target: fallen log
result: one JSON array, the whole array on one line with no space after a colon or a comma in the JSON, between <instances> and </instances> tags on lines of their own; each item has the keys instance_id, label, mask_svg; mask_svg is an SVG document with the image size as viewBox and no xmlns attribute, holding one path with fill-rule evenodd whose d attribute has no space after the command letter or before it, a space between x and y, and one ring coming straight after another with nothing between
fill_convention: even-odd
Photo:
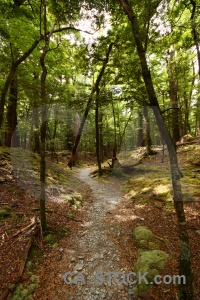
<instances>
[{"instance_id":1,"label":"fallen log","mask_svg":"<svg viewBox=\"0 0 200 300\"><path fill-rule=\"evenodd\" d=\"M21 233L25 232L26 231L30 228L36 226L39 221L36 217L35 215L31 220L31 223L25 227L21 229L16 233L12 236L12 238L17 236Z\"/></svg>"}]
</instances>

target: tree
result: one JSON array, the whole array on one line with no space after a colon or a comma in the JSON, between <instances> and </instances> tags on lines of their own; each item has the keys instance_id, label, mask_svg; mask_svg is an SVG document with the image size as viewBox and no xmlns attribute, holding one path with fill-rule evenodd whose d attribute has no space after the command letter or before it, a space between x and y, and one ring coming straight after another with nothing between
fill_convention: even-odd
<instances>
[{"instance_id":1,"label":"tree","mask_svg":"<svg viewBox=\"0 0 200 300\"><path fill-rule=\"evenodd\" d=\"M186 285L182 284L178 286L179 295L179 299L192 299L193 297L192 275L191 266L191 259L189 245L189 239L187 231L185 215L183 205L183 200L180 180L181 178L181 174L178 165L177 156L174 143L167 129L163 120L160 108L153 84L151 73L148 67L145 48L141 42L145 40L142 38L137 16L132 7L129 1L125 0L119 0L119 2L131 23L134 37L141 66L143 79L145 84L150 104L154 112L155 117L162 137L166 144L168 149L170 160L171 171L173 191L173 196L174 204L178 222L180 245L180 254L179 271L180 275L185 275L187 284Z\"/></svg>"},{"instance_id":2,"label":"tree","mask_svg":"<svg viewBox=\"0 0 200 300\"><path fill-rule=\"evenodd\" d=\"M77 148L79 144L82 133L90 108L93 99L93 95L98 92L99 86L100 83L106 67L109 60L109 56L113 46L113 43L111 43L108 48L105 59L103 60L103 64L101 69L93 86L92 89L91 93L87 102L87 104L81 122L74 144L72 151L71 157L68 163L68 165L71 169L73 165L74 167L75 162L76 152L77 152Z\"/></svg>"}]
</instances>

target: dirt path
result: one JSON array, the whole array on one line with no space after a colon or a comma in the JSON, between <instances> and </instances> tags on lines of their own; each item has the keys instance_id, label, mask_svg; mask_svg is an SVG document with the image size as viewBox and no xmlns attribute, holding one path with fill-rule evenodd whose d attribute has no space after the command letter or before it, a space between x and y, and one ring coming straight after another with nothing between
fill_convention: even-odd
<instances>
[{"instance_id":1,"label":"dirt path","mask_svg":"<svg viewBox=\"0 0 200 300\"><path fill-rule=\"evenodd\" d=\"M114 217L116 207L123 198L123 196L116 180L112 180L108 182L104 182L101 180L91 178L89 174L91 170L89 168L85 168L78 171L77 176L86 184L91 188L95 200L87 212L86 222L81 224L82 230L77 246L78 249L70 259L71 263L74 264L73 271L73 276L62 277L67 281L72 280L76 280L78 274L84 277L78 277L77 284L68 284L69 287L74 295L67 299L91 300L98 299L117 299L124 300L133 299L131 287L124 277L123 273L126 275L131 272L131 265L128 269L125 265L120 253L119 240L120 235L123 235L118 226L115 226ZM105 274L108 272L121 273L114 275ZM125 250L125 242L122 238L121 243L124 243L124 252Z\"/></svg>"}]
</instances>

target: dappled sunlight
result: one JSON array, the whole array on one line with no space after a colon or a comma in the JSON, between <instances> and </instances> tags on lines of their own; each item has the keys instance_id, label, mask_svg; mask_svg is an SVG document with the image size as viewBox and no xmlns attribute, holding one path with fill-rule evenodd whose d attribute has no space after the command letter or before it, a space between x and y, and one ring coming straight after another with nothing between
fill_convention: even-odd
<instances>
[{"instance_id":1,"label":"dappled sunlight","mask_svg":"<svg viewBox=\"0 0 200 300\"><path fill-rule=\"evenodd\" d=\"M122 215L118 214L120 215L115 215L115 219L117 219L117 221L122 222L126 222L132 220L138 219L138 216L134 215L128 215L130 214L124 215L125 214Z\"/></svg>"},{"instance_id":2,"label":"dappled sunlight","mask_svg":"<svg viewBox=\"0 0 200 300\"><path fill-rule=\"evenodd\" d=\"M159 185L154 188L153 189L153 193L156 195L165 195L170 192L170 186L169 184L163 185L165 184L161 184Z\"/></svg>"}]
</instances>

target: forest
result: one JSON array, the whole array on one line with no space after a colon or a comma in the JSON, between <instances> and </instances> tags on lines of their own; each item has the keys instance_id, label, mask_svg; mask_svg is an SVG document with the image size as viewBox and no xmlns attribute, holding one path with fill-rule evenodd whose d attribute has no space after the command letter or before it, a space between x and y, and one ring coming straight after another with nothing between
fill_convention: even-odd
<instances>
[{"instance_id":1,"label":"forest","mask_svg":"<svg viewBox=\"0 0 200 300\"><path fill-rule=\"evenodd\" d=\"M110 0L0 0L0 9L0 210L0 299L26 300L39 299L43 300L76 299L81 300L110 299L129 300L133 299L200 300L200 253L199 249L200 237L199 187L200 175L200 0L120 0L116 1Z\"/></svg>"}]
</instances>

